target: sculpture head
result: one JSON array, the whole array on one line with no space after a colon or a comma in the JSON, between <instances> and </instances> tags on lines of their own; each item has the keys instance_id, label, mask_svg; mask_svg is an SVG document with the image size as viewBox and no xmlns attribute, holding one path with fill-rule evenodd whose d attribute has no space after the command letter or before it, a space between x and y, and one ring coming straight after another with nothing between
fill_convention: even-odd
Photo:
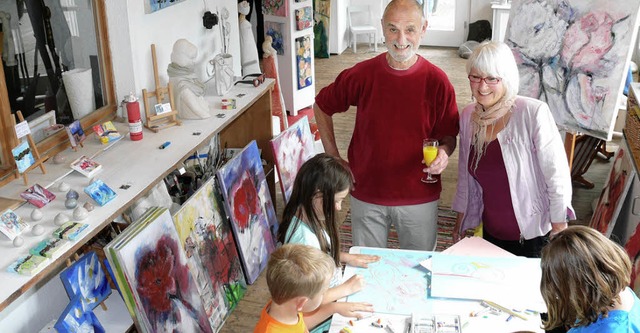
<instances>
[{"instance_id":1,"label":"sculpture head","mask_svg":"<svg viewBox=\"0 0 640 333\"><path fill-rule=\"evenodd\" d=\"M193 68L198 54L198 50L196 46L187 40L185 39L179 39L174 43L173 50L171 54L171 61L176 64L183 67Z\"/></svg>"},{"instance_id":2,"label":"sculpture head","mask_svg":"<svg viewBox=\"0 0 640 333\"><path fill-rule=\"evenodd\" d=\"M239 14L241 14L245 16L248 14L249 14L251 8L250 7L249 2L245 0L239 3L238 4L238 10Z\"/></svg>"}]
</instances>

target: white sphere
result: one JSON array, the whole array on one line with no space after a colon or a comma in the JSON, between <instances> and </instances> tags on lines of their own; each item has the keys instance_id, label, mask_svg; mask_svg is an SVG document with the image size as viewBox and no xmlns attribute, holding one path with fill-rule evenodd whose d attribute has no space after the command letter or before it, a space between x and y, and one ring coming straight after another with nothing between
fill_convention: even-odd
<instances>
[{"instance_id":1,"label":"white sphere","mask_svg":"<svg viewBox=\"0 0 640 333\"><path fill-rule=\"evenodd\" d=\"M38 208L34 208L36 209L33 209L30 215L33 222L34 221L38 221L42 219L43 215L42 211Z\"/></svg>"},{"instance_id":2,"label":"white sphere","mask_svg":"<svg viewBox=\"0 0 640 333\"><path fill-rule=\"evenodd\" d=\"M70 189L70 185L68 183L64 182L60 182L58 186L58 190L61 192L65 192L69 190Z\"/></svg>"},{"instance_id":3,"label":"white sphere","mask_svg":"<svg viewBox=\"0 0 640 333\"><path fill-rule=\"evenodd\" d=\"M24 243L24 239L20 236L18 236L14 238L13 243L14 247L21 247Z\"/></svg>"},{"instance_id":4,"label":"white sphere","mask_svg":"<svg viewBox=\"0 0 640 333\"><path fill-rule=\"evenodd\" d=\"M83 220L87 218L88 214L88 213L87 209L82 206L77 206L79 207L76 207L73 213L73 215L74 219L79 220Z\"/></svg>"},{"instance_id":5,"label":"white sphere","mask_svg":"<svg viewBox=\"0 0 640 333\"><path fill-rule=\"evenodd\" d=\"M39 236L43 234L44 232L44 227L42 225L38 224L38 225L33 226L32 230L32 234L36 236Z\"/></svg>"},{"instance_id":6,"label":"white sphere","mask_svg":"<svg viewBox=\"0 0 640 333\"><path fill-rule=\"evenodd\" d=\"M63 213L58 213L55 217L54 219L54 223L59 226L60 226L69 221L70 221L70 217L67 215Z\"/></svg>"}]
</instances>

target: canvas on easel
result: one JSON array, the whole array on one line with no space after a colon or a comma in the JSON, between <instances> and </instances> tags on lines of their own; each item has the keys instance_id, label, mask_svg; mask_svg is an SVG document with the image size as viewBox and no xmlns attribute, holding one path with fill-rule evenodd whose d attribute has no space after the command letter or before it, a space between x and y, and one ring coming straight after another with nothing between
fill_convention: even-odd
<instances>
[{"instance_id":1,"label":"canvas on easel","mask_svg":"<svg viewBox=\"0 0 640 333\"><path fill-rule=\"evenodd\" d=\"M44 165L45 157L41 157L37 149L37 147L31 135L30 129L20 110L15 113L20 123L16 124L14 119L14 126L16 135L19 140L26 136L26 142L24 141L17 147L12 150L14 158L14 162L16 166L16 170L14 174L14 179L19 178L21 174L24 181L24 185L28 185L28 177L26 173L39 166L43 174L46 174L46 169Z\"/></svg>"},{"instance_id":2,"label":"canvas on easel","mask_svg":"<svg viewBox=\"0 0 640 333\"><path fill-rule=\"evenodd\" d=\"M512 2L505 39L515 55L520 74L520 85L519 94L539 99L548 103L557 125L570 131L579 132L609 141L612 136L620 98L622 94L637 33L640 0L611 1L607 0L557 1L524 0Z\"/></svg>"},{"instance_id":3,"label":"canvas on easel","mask_svg":"<svg viewBox=\"0 0 640 333\"><path fill-rule=\"evenodd\" d=\"M143 89L142 93L145 110L146 121L144 126L156 133L163 129L173 126L181 125L181 121L177 119L178 112L175 108L175 103L173 98L172 87L170 83L165 87L160 86L159 81L155 44L151 44L151 48L154 76L154 80L156 89L153 91L147 91L147 89ZM155 104L150 103L152 98L155 98L157 104L163 104L167 97L172 110L168 112L156 113Z\"/></svg>"}]
</instances>

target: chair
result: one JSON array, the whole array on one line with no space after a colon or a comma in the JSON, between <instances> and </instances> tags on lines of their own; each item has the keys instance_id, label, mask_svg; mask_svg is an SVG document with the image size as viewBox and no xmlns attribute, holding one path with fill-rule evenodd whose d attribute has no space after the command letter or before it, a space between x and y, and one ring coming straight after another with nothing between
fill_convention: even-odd
<instances>
[{"instance_id":1,"label":"chair","mask_svg":"<svg viewBox=\"0 0 640 333\"><path fill-rule=\"evenodd\" d=\"M373 24L370 6L367 5L363 6L347 6L348 15L347 16L349 29L353 52L357 54L357 35L369 35L369 46L373 41L374 49L377 53L377 48L378 32L376 28ZM354 23L354 18L359 18L355 22L364 22L359 24Z\"/></svg>"}]
</instances>

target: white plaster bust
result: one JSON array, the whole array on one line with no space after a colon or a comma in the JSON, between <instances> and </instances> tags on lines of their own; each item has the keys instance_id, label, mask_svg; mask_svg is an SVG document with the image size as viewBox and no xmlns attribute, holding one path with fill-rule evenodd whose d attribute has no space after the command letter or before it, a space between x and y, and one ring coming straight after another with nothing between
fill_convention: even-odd
<instances>
[{"instance_id":1,"label":"white plaster bust","mask_svg":"<svg viewBox=\"0 0 640 333\"><path fill-rule=\"evenodd\" d=\"M198 54L198 50L196 46L185 39L179 39L174 43L173 50L171 54L171 62L168 67L167 72L169 76L169 82L172 86L173 96L175 102L179 117L185 119L204 119L210 117L209 106L204 97L205 90L204 85L198 78L194 70L196 59Z\"/></svg>"}]
</instances>

